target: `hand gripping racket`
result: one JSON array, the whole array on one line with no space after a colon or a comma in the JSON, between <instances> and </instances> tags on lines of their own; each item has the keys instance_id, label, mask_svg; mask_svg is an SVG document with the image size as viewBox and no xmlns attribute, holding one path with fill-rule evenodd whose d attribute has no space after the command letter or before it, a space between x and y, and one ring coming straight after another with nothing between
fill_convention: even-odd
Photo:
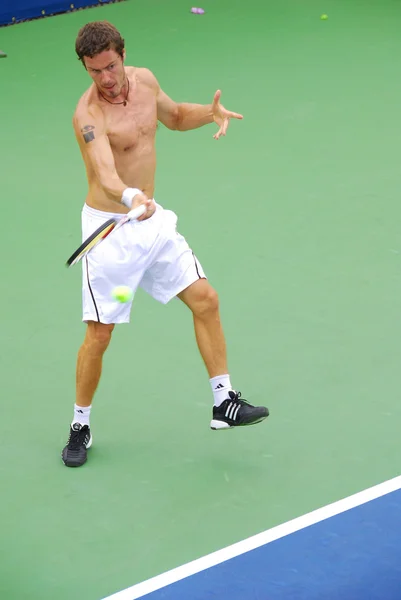
<instances>
[{"instance_id":1,"label":"hand gripping racket","mask_svg":"<svg viewBox=\"0 0 401 600\"><path fill-rule=\"evenodd\" d=\"M117 229L126 223L130 221L138 219L146 210L146 206L143 204L132 210L121 218L111 218L105 222L86 239L67 260L66 265L68 267L72 266L79 262L82 258L109 235L112 231Z\"/></svg>"}]
</instances>

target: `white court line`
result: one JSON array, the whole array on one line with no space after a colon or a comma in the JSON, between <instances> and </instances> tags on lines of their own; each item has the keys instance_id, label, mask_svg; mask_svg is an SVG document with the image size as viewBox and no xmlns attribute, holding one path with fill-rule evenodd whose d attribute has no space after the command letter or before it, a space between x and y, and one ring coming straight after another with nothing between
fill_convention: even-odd
<instances>
[{"instance_id":1,"label":"white court line","mask_svg":"<svg viewBox=\"0 0 401 600\"><path fill-rule=\"evenodd\" d=\"M106 600L135 600L159 589L221 563L302 529L339 514L397 490L401 488L401 476L394 478L311 512L234 544L171 570L102 599Z\"/></svg>"}]
</instances>

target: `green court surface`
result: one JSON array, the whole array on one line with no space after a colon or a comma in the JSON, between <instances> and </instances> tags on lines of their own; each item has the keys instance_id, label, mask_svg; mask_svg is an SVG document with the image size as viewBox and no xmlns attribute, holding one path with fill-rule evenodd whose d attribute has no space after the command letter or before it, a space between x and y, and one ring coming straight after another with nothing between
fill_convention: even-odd
<instances>
[{"instance_id":1,"label":"green court surface","mask_svg":"<svg viewBox=\"0 0 401 600\"><path fill-rule=\"evenodd\" d=\"M400 115L401 5L391 0L279 0L274 1L204 0L205 16L194 16L185 0L130 0L124 2L0 29L0 46L9 56L1 62L1 191L4 221L1 239L1 480L0 597L9 600L96 600L401 473L400 431L401 291ZM67 438L74 400L76 352L82 341L80 267L68 271L63 264L80 240L80 212L86 193L85 174L70 122L76 104L90 80L74 54L75 35L85 22L107 18L119 28L127 41L128 64L150 67L167 93L176 100L209 103L219 88L225 107L244 114L243 122L233 122L225 139L213 141L213 125L185 134L159 127L156 201L179 214L179 229L188 239L220 296L233 385L252 403L266 403L272 414L262 425L224 434L209 430L212 400L208 378L195 345L190 312L177 301L163 307L139 291L130 325L118 327L106 356L103 375L91 415L94 442L87 465L77 470L64 468L59 456Z\"/></svg>"}]
</instances>

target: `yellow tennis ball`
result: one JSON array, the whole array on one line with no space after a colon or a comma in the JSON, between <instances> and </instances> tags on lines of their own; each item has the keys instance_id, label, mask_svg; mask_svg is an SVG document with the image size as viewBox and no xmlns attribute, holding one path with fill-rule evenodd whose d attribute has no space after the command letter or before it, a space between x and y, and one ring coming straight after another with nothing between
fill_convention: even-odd
<instances>
[{"instance_id":1,"label":"yellow tennis ball","mask_svg":"<svg viewBox=\"0 0 401 600\"><path fill-rule=\"evenodd\" d=\"M112 295L114 299L121 303L125 303L131 300L133 296L133 291L130 287L122 285L118 286L113 289Z\"/></svg>"},{"instance_id":2,"label":"yellow tennis ball","mask_svg":"<svg viewBox=\"0 0 401 600\"><path fill-rule=\"evenodd\" d=\"M322 20L326 20L328 19L328 15L326 14L322 14L321 17Z\"/></svg>"}]
</instances>

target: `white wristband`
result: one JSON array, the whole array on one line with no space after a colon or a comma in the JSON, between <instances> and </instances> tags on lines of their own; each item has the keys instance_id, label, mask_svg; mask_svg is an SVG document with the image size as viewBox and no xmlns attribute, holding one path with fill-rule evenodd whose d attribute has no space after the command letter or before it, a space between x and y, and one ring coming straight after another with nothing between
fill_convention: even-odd
<instances>
[{"instance_id":1,"label":"white wristband","mask_svg":"<svg viewBox=\"0 0 401 600\"><path fill-rule=\"evenodd\" d=\"M131 209L134 197L138 194L142 194L142 191L136 188L126 188L123 193L121 200L121 203L125 205L127 208Z\"/></svg>"}]
</instances>

